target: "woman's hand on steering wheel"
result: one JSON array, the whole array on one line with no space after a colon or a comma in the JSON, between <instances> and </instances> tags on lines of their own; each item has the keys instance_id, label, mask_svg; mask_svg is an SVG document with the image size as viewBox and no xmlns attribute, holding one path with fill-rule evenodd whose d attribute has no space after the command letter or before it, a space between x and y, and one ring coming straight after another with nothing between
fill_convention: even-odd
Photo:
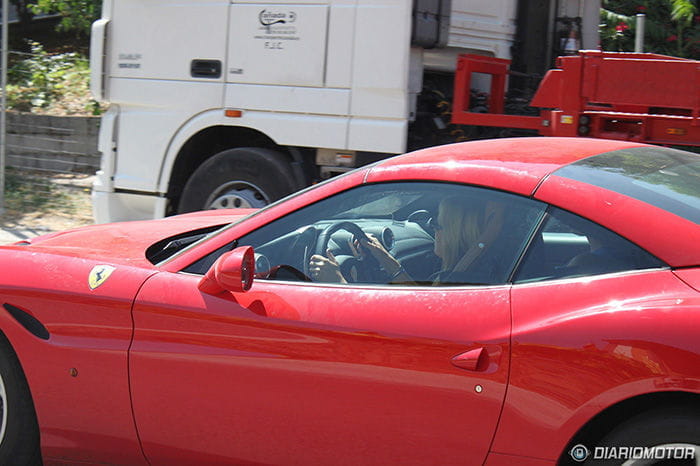
<instances>
[{"instance_id":1,"label":"woman's hand on steering wheel","mask_svg":"<svg viewBox=\"0 0 700 466\"><path fill-rule=\"evenodd\" d=\"M313 279L320 282L341 283L348 283L340 271L340 266L337 260L330 250L331 249L327 249L326 252L327 257L317 254L312 255L309 261L309 271Z\"/></svg>"},{"instance_id":2,"label":"woman's hand on steering wheel","mask_svg":"<svg viewBox=\"0 0 700 466\"><path fill-rule=\"evenodd\" d=\"M378 238L371 234L367 234L367 239L359 239L355 242L359 244L360 250L366 254L368 254L375 258L379 264L381 268L391 275L392 275L397 271L401 269L401 265L385 248Z\"/></svg>"}]
</instances>

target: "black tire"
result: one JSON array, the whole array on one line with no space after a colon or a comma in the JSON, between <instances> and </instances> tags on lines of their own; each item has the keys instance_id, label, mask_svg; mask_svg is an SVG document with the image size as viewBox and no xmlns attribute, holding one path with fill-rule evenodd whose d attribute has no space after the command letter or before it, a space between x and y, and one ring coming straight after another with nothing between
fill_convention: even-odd
<instances>
[{"instance_id":1,"label":"black tire","mask_svg":"<svg viewBox=\"0 0 700 466\"><path fill-rule=\"evenodd\" d=\"M630 452L631 458L605 460L601 461L590 458L585 464L598 465L682 465L700 465L700 409L696 408L680 406L676 406L644 412L631 418L614 429L601 440L598 447L608 448L613 447L646 447L677 446L682 449L694 449L694 459L688 454L681 458L667 460L636 458Z\"/></svg>"},{"instance_id":2,"label":"black tire","mask_svg":"<svg viewBox=\"0 0 700 466\"><path fill-rule=\"evenodd\" d=\"M185 185L178 207L178 213L182 213L217 208L239 208L248 207L259 208L292 193L296 188L293 178L291 166L287 158L275 150L260 148L236 148L223 151L206 160L192 175Z\"/></svg>"},{"instance_id":3,"label":"black tire","mask_svg":"<svg viewBox=\"0 0 700 466\"><path fill-rule=\"evenodd\" d=\"M39 430L33 403L26 379L19 362L13 350L4 337L0 335L0 465L42 465L40 447ZM6 410L7 414L6 421L2 422L4 417L1 413Z\"/></svg>"}]
</instances>

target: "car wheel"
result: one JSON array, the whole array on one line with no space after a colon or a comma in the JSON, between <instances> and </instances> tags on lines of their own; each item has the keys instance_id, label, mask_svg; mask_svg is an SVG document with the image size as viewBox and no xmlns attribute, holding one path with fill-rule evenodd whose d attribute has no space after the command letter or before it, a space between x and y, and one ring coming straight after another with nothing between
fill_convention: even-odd
<instances>
[{"instance_id":1,"label":"car wheel","mask_svg":"<svg viewBox=\"0 0 700 466\"><path fill-rule=\"evenodd\" d=\"M204 162L187 181L178 206L178 212L182 213L200 210L240 208L260 208L293 192L295 188L290 164L283 155L273 150L261 148L236 148L220 152Z\"/></svg>"},{"instance_id":2,"label":"car wheel","mask_svg":"<svg viewBox=\"0 0 700 466\"><path fill-rule=\"evenodd\" d=\"M42 465L40 450L39 431L31 395L21 367L13 350L4 338L0 336L0 408L2 412L0 418L0 464L35 465Z\"/></svg>"},{"instance_id":3,"label":"car wheel","mask_svg":"<svg viewBox=\"0 0 700 466\"><path fill-rule=\"evenodd\" d=\"M604 464L631 466L652 465L685 465L700 466L700 410L681 406L655 410L640 414L623 423L602 439L597 450L593 452L591 464L599 465ZM603 455L606 461L596 461L595 456Z\"/></svg>"}]
</instances>

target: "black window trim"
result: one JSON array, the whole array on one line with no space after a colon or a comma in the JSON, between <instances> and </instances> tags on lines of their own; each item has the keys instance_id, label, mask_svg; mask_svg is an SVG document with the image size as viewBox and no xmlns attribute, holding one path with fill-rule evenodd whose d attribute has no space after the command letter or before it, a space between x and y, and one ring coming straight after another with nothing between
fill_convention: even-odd
<instances>
[{"instance_id":1,"label":"black window trim","mask_svg":"<svg viewBox=\"0 0 700 466\"><path fill-rule=\"evenodd\" d=\"M515 278L517 275L523 262L534 242L547 220L550 216L550 212L553 206L551 204L547 204L539 220L533 229L523 249L508 277L507 283L511 285L515 285Z\"/></svg>"}]
</instances>

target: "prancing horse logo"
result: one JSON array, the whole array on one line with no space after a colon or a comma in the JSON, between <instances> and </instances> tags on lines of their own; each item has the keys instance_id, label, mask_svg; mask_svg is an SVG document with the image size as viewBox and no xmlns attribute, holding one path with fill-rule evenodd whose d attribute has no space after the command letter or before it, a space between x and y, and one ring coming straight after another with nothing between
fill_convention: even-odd
<instances>
[{"instance_id":1,"label":"prancing horse logo","mask_svg":"<svg viewBox=\"0 0 700 466\"><path fill-rule=\"evenodd\" d=\"M96 265L91 271L89 275L88 282L89 287L92 291L98 287L106 281L115 269L116 268L111 266L105 265Z\"/></svg>"}]
</instances>

